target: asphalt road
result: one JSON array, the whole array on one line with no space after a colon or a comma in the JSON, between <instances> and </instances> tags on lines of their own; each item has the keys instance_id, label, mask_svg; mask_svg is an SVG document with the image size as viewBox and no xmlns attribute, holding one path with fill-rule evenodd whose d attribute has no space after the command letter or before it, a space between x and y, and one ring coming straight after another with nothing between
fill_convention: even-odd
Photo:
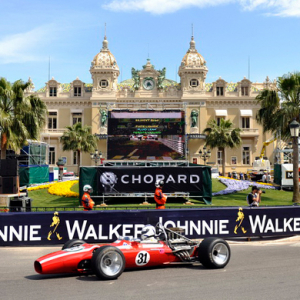
<instances>
[{"instance_id":1,"label":"asphalt road","mask_svg":"<svg viewBox=\"0 0 300 300\"><path fill-rule=\"evenodd\" d=\"M240 299L273 299L300 299L300 284L299 280L300 262L300 240L294 239L277 242L254 242L231 244L232 255L231 260L225 269L219 270L212 270L204 269L201 265L187 266L173 266L165 268L124 272L116 281L100 281L94 276L86 276L42 275L36 274L33 268L33 261L42 255L61 249L57 247L20 247L16 248L4 247L0 249L0 299L40 299L44 300L51 299L134 299L142 300L153 299L159 300L194 299Z\"/></svg>"}]
</instances>

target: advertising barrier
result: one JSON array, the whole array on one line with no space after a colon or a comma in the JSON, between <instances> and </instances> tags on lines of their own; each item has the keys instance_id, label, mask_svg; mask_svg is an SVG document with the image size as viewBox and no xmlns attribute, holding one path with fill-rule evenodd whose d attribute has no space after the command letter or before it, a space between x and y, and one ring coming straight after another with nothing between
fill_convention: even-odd
<instances>
[{"instance_id":1,"label":"advertising barrier","mask_svg":"<svg viewBox=\"0 0 300 300\"><path fill-rule=\"evenodd\" d=\"M300 234L300 207L292 206L288 207L266 207L254 208L246 207L183 209L156 210L106 211L72 212L0 213L0 246L43 245L63 244L70 239L82 239L90 243L109 242L115 240L120 236L130 236L138 238L144 225L149 224L155 225L158 221L167 227L182 227L187 237L196 239L211 236L224 237L279 236L296 235Z\"/></svg>"},{"instance_id":2,"label":"advertising barrier","mask_svg":"<svg viewBox=\"0 0 300 300\"><path fill-rule=\"evenodd\" d=\"M80 179L79 184L80 198L81 200L83 187L86 184L92 185L94 191L92 196L102 196L104 192L107 196L110 193L116 194L129 193L141 193L152 192L154 195L155 187L155 182L158 180L163 180L165 184L163 191L166 193L173 193L179 191L189 193L189 195L199 197L208 203L210 203L212 198L211 179L211 168L206 166L164 167L119 167L106 167L100 166L102 167L80 167Z\"/></svg>"}]
</instances>

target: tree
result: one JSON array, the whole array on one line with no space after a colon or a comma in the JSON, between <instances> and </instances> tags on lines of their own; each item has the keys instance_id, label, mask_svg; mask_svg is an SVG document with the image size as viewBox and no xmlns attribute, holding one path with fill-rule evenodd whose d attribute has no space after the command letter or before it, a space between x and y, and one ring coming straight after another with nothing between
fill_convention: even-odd
<instances>
[{"instance_id":1,"label":"tree","mask_svg":"<svg viewBox=\"0 0 300 300\"><path fill-rule=\"evenodd\" d=\"M79 173L81 152L90 152L94 151L97 147L97 145L98 137L92 134L91 133L91 127L85 125L84 127L80 122L78 123L77 123L72 126L68 126L66 127L67 131L65 131L63 135L60 139L60 140L63 145L63 151L75 151L77 152L78 168L78 175Z\"/></svg>"},{"instance_id":2,"label":"tree","mask_svg":"<svg viewBox=\"0 0 300 300\"><path fill-rule=\"evenodd\" d=\"M24 91L30 84L30 82L25 83L20 80L17 81L12 84L4 78L0 78L0 123L1 145L1 159L6 159L6 150L11 149L17 151L23 147L28 139L38 140L40 134L40 130L44 127L46 120L47 108L44 102L36 95L31 95L28 97L24 97Z\"/></svg>"},{"instance_id":3,"label":"tree","mask_svg":"<svg viewBox=\"0 0 300 300\"><path fill-rule=\"evenodd\" d=\"M263 132L270 132L275 135L276 135L280 132L281 139L287 141L291 138L289 126L294 119L299 123L300 105L300 72L290 73L278 78L277 83L277 90L263 89L256 98L261 107L256 114L256 121L263 126ZM299 191L298 173L293 175L294 187L293 201L298 203L300 202ZM298 153L298 147L297 142L293 144L293 170L298 170L298 158L294 156Z\"/></svg>"},{"instance_id":4,"label":"tree","mask_svg":"<svg viewBox=\"0 0 300 300\"><path fill-rule=\"evenodd\" d=\"M205 145L210 147L212 149L217 148L222 151L222 174L225 175L225 148L235 148L241 145L242 141L240 135L241 128L234 128L233 123L229 120L220 119L220 124L218 125L217 121L213 120L209 121L207 125L208 127L202 132L206 134L206 138Z\"/></svg>"}]
</instances>

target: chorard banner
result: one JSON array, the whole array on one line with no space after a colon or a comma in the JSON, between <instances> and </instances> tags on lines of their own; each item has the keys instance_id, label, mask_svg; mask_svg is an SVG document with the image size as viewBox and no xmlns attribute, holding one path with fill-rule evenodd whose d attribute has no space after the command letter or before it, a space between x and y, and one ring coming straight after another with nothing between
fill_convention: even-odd
<instances>
[{"instance_id":1,"label":"chorard banner","mask_svg":"<svg viewBox=\"0 0 300 300\"><path fill-rule=\"evenodd\" d=\"M164 186L163 190L165 193L184 192L204 197L211 201L211 183L210 168L203 166L196 166L194 167L115 167L101 167L97 168L97 186L98 194L101 195L104 193L133 193L154 192L155 188L155 182L158 180L164 180Z\"/></svg>"}]
</instances>

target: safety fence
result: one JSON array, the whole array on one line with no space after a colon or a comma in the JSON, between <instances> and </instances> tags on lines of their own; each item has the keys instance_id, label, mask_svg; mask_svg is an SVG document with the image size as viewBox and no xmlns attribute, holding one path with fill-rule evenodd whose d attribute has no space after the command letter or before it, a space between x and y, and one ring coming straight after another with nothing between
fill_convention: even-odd
<instances>
[{"instance_id":1,"label":"safety fence","mask_svg":"<svg viewBox=\"0 0 300 300\"><path fill-rule=\"evenodd\" d=\"M90 243L109 242L117 239L121 236L130 236L138 238L144 225L149 224L154 225L159 222L167 227L182 227L186 236L190 238L201 238L211 236L216 236L225 238L232 237L275 236L300 235L300 206L290 206L288 207L263 207L255 208L245 207L178 209L157 210L153 209L142 209L120 210L72 211L18 212L0 213L0 246L43 245L63 244L70 239L82 239Z\"/></svg>"}]
</instances>

